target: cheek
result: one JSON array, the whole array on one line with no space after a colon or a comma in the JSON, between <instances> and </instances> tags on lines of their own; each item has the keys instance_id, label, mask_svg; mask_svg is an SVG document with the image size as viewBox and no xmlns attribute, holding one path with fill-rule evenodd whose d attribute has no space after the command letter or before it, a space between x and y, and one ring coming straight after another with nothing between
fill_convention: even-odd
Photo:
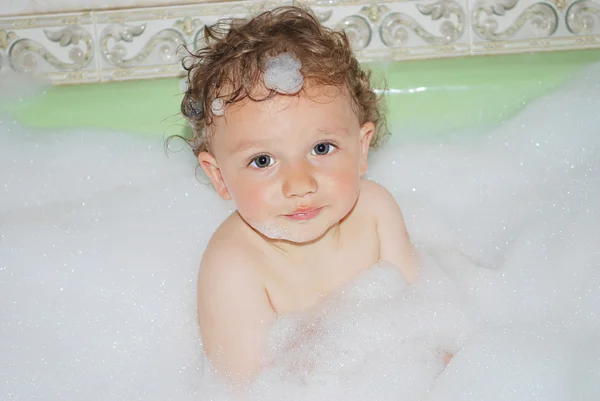
<instances>
[{"instance_id":1,"label":"cheek","mask_svg":"<svg viewBox=\"0 0 600 401\"><path fill-rule=\"evenodd\" d=\"M327 186L333 191L347 195L357 192L360 184L360 176L358 173L358 167L355 161L352 163L334 163L331 168L323 172L322 179L324 183L328 184Z\"/></svg>"},{"instance_id":2,"label":"cheek","mask_svg":"<svg viewBox=\"0 0 600 401\"><path fill-rule=\"evenodd\" d=\"M234 185L231 185L230 192L237 207L240 213L250 216L259 216L269 201L271 190L265 180L252 180L245 177L241 177Z\"/></svg>"}]
</instances>

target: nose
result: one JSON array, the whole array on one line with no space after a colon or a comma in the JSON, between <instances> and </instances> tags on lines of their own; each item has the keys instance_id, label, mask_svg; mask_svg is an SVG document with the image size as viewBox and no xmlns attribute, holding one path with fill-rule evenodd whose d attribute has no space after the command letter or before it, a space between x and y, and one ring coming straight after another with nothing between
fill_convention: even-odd
<instances>
[{"instance_id":1,"label":"nose","mask_svg":"<svg viewBox=\"0 0 600 401\"><path fill-rule=\"evenodd\" d=\"M283 192L284 196L289 198L294 197L302 197L316 192L318 187L317 182L315 179L313 169L309 163L304 162L302 163L297 163L288 166L283 173L284 174L283 181Z\"/></svg>"}]
</instances>

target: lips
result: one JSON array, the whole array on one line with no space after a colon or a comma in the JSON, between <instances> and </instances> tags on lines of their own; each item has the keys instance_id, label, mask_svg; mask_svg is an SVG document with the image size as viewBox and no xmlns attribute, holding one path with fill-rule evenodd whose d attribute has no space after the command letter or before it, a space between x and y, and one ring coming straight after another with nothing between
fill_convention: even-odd
<instances>
[{"instance_id":1,"label":"lips","mask_svg":"<svg viewBox=\"0 0 600 401\"><path fill-rule=\"evenodd\" d=\"M309 220L315 217L319 214L322 209L323 208L297 208L293 213L287 214L284 216L293 220L300 221Z\"/></svg>"}]
</instances>

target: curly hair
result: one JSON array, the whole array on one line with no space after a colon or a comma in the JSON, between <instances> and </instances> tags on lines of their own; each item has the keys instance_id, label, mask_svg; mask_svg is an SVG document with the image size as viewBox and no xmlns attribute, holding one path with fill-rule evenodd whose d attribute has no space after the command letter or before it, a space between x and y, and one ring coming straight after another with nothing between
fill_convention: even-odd
<instances>
[{"instance_id":1,"label":"curly hair","mask_svg":"<svg viewBox=\"0 0 600 401\"><path fill-rule=\"evenodd\" d=\"M331 30L323 26L310 10L296 6L286 6L267 11L251 18L223 20L212 26L204 26L204 40L207 45L182 61L188 73L188 88L181 103L181 111L192 127L193 137L187 141L196 155L210 149L210 138L206 130L212 123L213 116L211 108L211 101L218 97L224 98L226 105L247 99L261 101L273 97L276 93L272 91L265 97L257 99L252 96L262 76L262 66L267 57L284 52L292 52L302 63L301 71L306 81L319 85L329 85L346 89L353 101L354 110L361 125L367 122L374 122L376 129L371 142L371 147L376 147L388 132L384 114L380 109L380 99L372 88L370 72L363 71L354 55L345 33Z\"/></svg>"}]
</instances>

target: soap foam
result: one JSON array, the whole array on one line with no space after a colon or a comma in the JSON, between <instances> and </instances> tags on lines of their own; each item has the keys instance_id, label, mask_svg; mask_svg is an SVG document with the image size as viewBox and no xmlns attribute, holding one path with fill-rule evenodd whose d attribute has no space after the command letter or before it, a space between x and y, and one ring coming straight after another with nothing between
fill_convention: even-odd
<instances>
[{"instance_id":1,"label":"soap foam","mask_svg":"<svg viewBox=\"0 0 600 401\"><path fill-rule=\"evenodd\" d=\"M340 302L320 335L324 340L300 338L300 345L320 351L319 365L305 373L283 374L295 356L307 358L301 346L288 355L282 353L254 384L255 399L417 399L431 401L458 400L596 400L600 398L600 214L599 138L600 66L592 66L566 88L534 101L522 113L478 137L451 134L443 139L393 139L373 157L370 177L386 186L399 200L412 238L425 260L422 279L415 286L400 293L398 301L366 304L360 310ZM0 392L3 400L198 400L226 398L202 356L196 320L196 281L198 264L210 235L233 208L194 176L196 160L190 152L164 153L162 139L96 130L33 130L4 117L0 123L0 298L2 322L0 329ZM358 364L331 349L346 349L364 363ZM439 358L443 350L455 355L445 370ZM371 336L371 343L357 342L357 333ZM383 271L367 276L376 283Z\"/></svg>"}]
</instances>

